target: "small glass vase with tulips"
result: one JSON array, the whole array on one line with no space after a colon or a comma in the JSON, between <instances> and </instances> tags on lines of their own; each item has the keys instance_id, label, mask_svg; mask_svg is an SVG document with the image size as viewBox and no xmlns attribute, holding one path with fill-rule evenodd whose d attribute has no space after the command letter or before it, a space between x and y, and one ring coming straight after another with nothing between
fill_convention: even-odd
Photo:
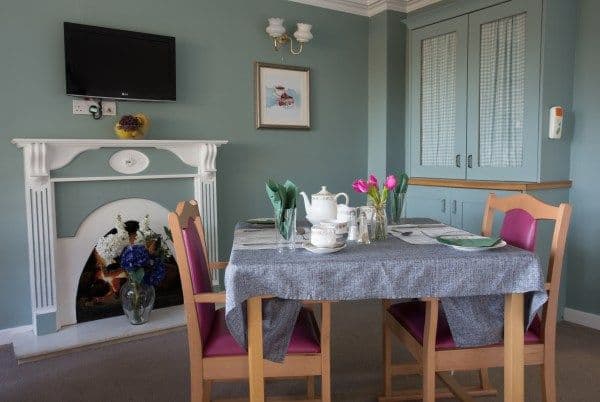
<instances>
[{"instance_id":1,"label":"small glass vase with tulips","mask_svg":"<svg viewBox=\"0 0 600 402\"><path fill-rule=\"evenodd\" d=\"M397 184L397 178L393 175L388 175L380 189L378 180L372 173L367 180L362 179L358 179L353 182L352 186L355 192L367 194L368 202L373 208L372 240L385 240L387 236L387 222L386 205L388 197L390 191L393 191Z\"/></svg>"}]
</instances>

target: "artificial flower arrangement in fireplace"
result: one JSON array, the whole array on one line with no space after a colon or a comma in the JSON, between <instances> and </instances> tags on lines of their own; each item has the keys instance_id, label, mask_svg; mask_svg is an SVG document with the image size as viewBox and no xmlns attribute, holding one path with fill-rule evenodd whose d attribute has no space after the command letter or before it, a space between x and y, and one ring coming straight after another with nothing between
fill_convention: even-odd
<instances>
[{"instance_id":1,"label":"artificial flower arrangement in fireplace","mask_svg":"<svg viewBox=\"0 0 600 402\"><path fill-rule=\"evenodd\" d=\"M165 261L172 255L164 236L153 231L150 227L150 218L147 214L140 224L139 229L136 233L130 235L120 214L115 217L115 225L116 233L110 233L98 239L96 246L96 251L106 264L119 264L127 275L127 282L120 288L120 296L123 310L131 323L135 325L147 322L155 300L155 287L164 279L166 272Z\"/></svg>"}]
</instances>

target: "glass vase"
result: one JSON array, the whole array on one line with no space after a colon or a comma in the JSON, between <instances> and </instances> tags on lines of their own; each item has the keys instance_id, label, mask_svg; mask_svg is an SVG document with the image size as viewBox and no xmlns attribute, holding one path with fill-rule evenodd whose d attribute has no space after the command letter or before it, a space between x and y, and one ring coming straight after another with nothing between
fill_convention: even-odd
<instances>
[{"instance_id":1,"label":"glass vase","mask_svg":"<svg viewBox=\"0 0 600 402\"><path fill-rule=\"evenodd\" d=\"M372 224L372 240L375 241L381 240L385 240L387 236L387 221L386 204L384 203L380 205L373 205L374 210Z\"/></svg>"},{"instance_id":2,"label":"glass vase","mask_svg":"<svg viewBox=\"0 0 600 402\"><path fill-rule=\"evenodd\" d=\"M405 193L401 193L399 194L393 194L391 200L391 222L394 224L400 224L401 221L405 198Z\"/></svg>"},{"instance_id":3,"label":"glass vase","mask_svg":"<svg viewBox=\"0 0 600 402\"><path fill-rule=\"evenodd\" d=\"M296 208L292 208L283 210L282 217L275 216L276 230L276 237L277 251L281 253L287 250L290 251L294 251L296 244Z\"/></svg>"},{"instance_id":4,"label":"glass vase","mask_svg":"<svg viewBox=\"0 0 600 402\"><path fill-rule=\"evenodd\" d=\"M150 313L153 307L155 299L155 290L153 286L142 283L139 284L129 279L122 287L120 291L120 297L122 304L123 311L129 320L131 324L136 325L144 324L148 321Z\"/></svg>"}]
</instances>

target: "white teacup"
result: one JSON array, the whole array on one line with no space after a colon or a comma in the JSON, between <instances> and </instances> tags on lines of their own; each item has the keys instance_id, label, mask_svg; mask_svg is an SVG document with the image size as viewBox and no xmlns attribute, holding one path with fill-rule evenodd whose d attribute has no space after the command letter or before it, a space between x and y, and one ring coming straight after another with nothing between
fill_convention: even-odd
<instances>
[{"instance_id":1,"label":"white teacup","mask_svg":"<svg viewBox=\"0 0 600 402\"><path fill-rule=\"evenodd\" d=\"M337 220L325 220L320 223L321 226L330 227L334 229L336 234L337 235L341 235L347 233L348 229L348 222L341 222Z\"/></svg>"},{"instance_id":2,"label":"white teacup","mask_svg":"<svg viewBox=\"0 0 600 402\"><path fill-rule=\"evenodd\" d=\"M350 219L352 211L353 212L355 212L355 208L350 207L344 204L338 204L337 209L337 222L348 222Z\"/></svg>"},{"instance_id":3,"label":"white teacup","mask_svg":"<svg viewBox=\"0 0 600 402\"><path fill-rule=\"evenodd\" d=\"M333 248L335 245L337 240L336 237L335 229L332 227L321 225L316 225L311 228L311 243L315 246L321 248Z\"/></svg>"}]
</instances>

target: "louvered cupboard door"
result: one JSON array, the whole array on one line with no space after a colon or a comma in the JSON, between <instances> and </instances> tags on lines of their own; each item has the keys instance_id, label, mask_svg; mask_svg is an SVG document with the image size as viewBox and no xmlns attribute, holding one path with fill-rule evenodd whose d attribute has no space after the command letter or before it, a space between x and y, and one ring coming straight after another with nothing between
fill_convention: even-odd
<instances>
[{"instance_id":1,"label":"louvered cupboard door","mask_svg":"<svg viewBox=\"0 0 600 402\"><path fill-rule=\"evenodd\" d=\"M411 124L411 175L415 177L465 178L466 129L467 61L468 17L462 16L411 31L411 100L410 110Z\"/></svg>"},{"instance_id":2,"label":"louvered cupboard door","mask_svg":"<svg viewBox=\"0 0 600 402\"><path fill-rule=\"evenodd\" d=\"M538 180L539 97L541 14L541 0L523 0L505 3L476 12L469 15L468 114L467 157L467 178L489 180L517 180L534 181Z\"/></svg>"}]
</instances>

